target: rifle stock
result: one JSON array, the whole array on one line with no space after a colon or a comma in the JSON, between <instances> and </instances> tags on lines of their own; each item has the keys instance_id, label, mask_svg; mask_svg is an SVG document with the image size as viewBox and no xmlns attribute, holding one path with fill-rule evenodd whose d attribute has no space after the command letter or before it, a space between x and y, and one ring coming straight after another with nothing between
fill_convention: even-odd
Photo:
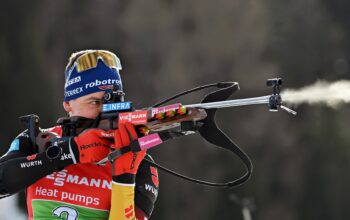
<instances>
[{"instance_id":1,"label":"rifle stock","mask_svg":"<svg viewBox=\"0 0 350 220\"><path fill-rule=\"evenodd\" d=\"M105 130L113 130L118 128L119 119L118 117L118 113L111 114L102 114L100 118L94 119L90 119L78 116L66 117L59 118L57 121L58 125L62 126L62 130L70 137L73 137L79 134L85 130L91 128L97 128ZM141 125L146 126L150 133L168 130L181 126L181 122L192 121L199 121L205 119L207 116L206 111L203 109L189 107L184 115L175 115L171 117L166 117L163 119L156 119L152 113L153 109L147 110L147 122ZM53 138L57 138L57 134L49 131L40 131L36 137L36 143L40 152L44 151L48 146ZM139 111L133 111L137 113Z\"/></svg>"},{"instance_id":2,"label":"rifle stock","mask_svg":"<svg viewBox=\"0 0 350 220\"><path fill-rule=\"evenodd\" d=\"M180 126L181 121L182 122L189 121L198 121L204 119L207 115L204 109L191 108L187 108L187 113L183 115L176 115L172 117L167 117L163 119L158 120L153 117L152 114L152 109L148 110L147 113L147 121L144 125L151 131L149 132L157 132L171 129ZM97 127L101 129L106 130L117 129L119 121L118 118L112 119L112 123L110 119L101 119L99 122ZM133 123L132 120L131 123Z\"/></svg>"}]
</instances>

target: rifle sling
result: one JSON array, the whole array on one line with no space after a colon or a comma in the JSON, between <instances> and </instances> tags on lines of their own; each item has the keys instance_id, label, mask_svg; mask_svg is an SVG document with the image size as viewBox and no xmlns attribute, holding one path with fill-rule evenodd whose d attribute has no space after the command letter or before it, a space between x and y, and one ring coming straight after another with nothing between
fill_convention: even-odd
<instances>
[{"instance_id":1,"label":"rifle sling","mask_svg":"<svg viewBox=\"0 0 350 220\"><path fill-rule=\"evenodd\" d=\"M253 170L253 166L249 156L222 131L218 127L215 120L215 114L218 109L210 109L206 110L207 114L207 118L201 121L204 124L199 128L199 132L204 139L213 144L217 146L225 149L237 155L241 159L247 170L245 174L238 178L232 181L221 183L217 183L205 181L189 177L178 173L164 167L152 161L145 159L144 160L151 165L170 174L178 177L198 184L215 187L226 187L230 188L237 187L241 185L249 179L251 175ZM202 103L221 101L227 100L235 91L239 90L238 83L232 82L216 83L215 86L221 89L215 91L207 95L202 101ZM176 98L184 94L187 94L191 92L186 91L181 94L175 95ZM194 89L190 91L197 91L201 89ZM207 88L205 85L198 88ZM172 99L168 99L165 101L169 101ZM165 102L160 102L163 104Z\"/></svg>"}]
</instances>

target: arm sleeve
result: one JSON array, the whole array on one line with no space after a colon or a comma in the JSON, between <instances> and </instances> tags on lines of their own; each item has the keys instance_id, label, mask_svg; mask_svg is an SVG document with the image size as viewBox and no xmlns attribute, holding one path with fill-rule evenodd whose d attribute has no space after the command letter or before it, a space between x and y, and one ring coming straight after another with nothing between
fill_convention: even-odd
<instances>
[{"instance_id":1,"label":"arm sleeve","mask_svg":"<svg viewBox=\"0 0 350 220\"><path fill-rule=\"evenodd\" d=\"M139 167L138 171L136 175L136 185L131 183L120 183L123 182L132 182L130 181L119 181L123 179L130 179L128 175L121 176L113 179L112 185L112 189L111 210L109 220L142 220L149 219L152 213L154 206L158 193L159 185L157 169L155 167L151 167L146 161L142 161ZM146 158L153 160L149 155L146 155Z\"/></svg>"},{"instance_id":2,"label":"arm sleeve","mask_svg":"<svg viewBox=\"0 0 350 220\"><path fill-rule=\"evenodd\" d=\"M158 196L159 186L159 181L157 168L150 166L147 162L143 160L140 165L136 178L135 195L135 206L141 210L145 214L147 218L150 218L152 213ZM154 161L152 157L148 154L144 157L152 161Z\"/></svg>"},{"instance_id":3,"label":"arm sleeve","mask_svg":"<svg viewBox=\"0 0 350 220\"><path fill-rule=\"evenodd\" d=\"M7 153L0 158L0 198L8 196L24 189L43 177L67 166L73 164L72 159L65 157L59 157L54 160L51 160L46 157L46 152L39 153L34 151L28 136L24 131L12 143ZM62 143L62 155L69 155L68 143Z\"/></svg>"},{"instance_id":4,"label":"arm sleeve","mask_svg":"<svg viewBox=\"0 0 350 220\"><path fill-rule=\"evenodd\" d=\"M109 220L135 220L136 218L135 214L134 199L134 195L135 185L133 184L128 184L118 183L113 181L112 184L112 189L111 208Z\"/></svg>"}]
</instances>

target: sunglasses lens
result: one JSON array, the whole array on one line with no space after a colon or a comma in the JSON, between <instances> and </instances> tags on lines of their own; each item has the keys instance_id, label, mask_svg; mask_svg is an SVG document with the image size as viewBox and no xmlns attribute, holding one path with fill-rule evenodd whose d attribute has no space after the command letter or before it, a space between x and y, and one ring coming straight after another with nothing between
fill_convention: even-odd
<instances>
[{"instance_id":1,"label":"sunglasses lens","mask_svg":"<svg viewBox=\"0 0 350 220\"><path fill-rule=\"evenodd\" d=\"M100 51L93 51L95 52L85 54L79 57L76 61L76 66L77 72L80 72L88 70L97 67L98 60L101 59L105 64L106 65L111 68L115 68L118 71L122 69L119 58L114 55L114 54L107 51L103 51L99 50Z\"/></svg>"}]
</instances>

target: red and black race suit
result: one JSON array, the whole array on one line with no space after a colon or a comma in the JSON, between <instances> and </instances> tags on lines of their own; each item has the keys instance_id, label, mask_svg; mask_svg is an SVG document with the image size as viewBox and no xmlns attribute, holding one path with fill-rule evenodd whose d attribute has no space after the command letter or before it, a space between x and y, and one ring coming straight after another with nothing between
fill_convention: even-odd
<instances>
[{"instance_id":1,"label":"red and black race suit","mask_svg":"<svg viewBox=\"0 0 350 220\"><path fill-rule=\"evenodd\" d=\"M108 162L102 166L94 164L73 164L69 150L64 149L61 157L56 161L49 160L46 156L45 152L41 153L35 152L32 147L27 133L24 132L15 139L7 153L0 158L0 198L8 196L26 188L27 198L28 215L29 219L59 219L63 218L68 219L107 219L111 205L111 164ZM136 212L138 217L143 220L149 218L152 212L158 193L159 186L157 169L148 165L144 160L141 164L136 177L135 198ZM57 133L60 137L62 132L61 127L55 127L47 130ZM147 158L152 159L148 154Z\"/></svg>"}]
</instances>

